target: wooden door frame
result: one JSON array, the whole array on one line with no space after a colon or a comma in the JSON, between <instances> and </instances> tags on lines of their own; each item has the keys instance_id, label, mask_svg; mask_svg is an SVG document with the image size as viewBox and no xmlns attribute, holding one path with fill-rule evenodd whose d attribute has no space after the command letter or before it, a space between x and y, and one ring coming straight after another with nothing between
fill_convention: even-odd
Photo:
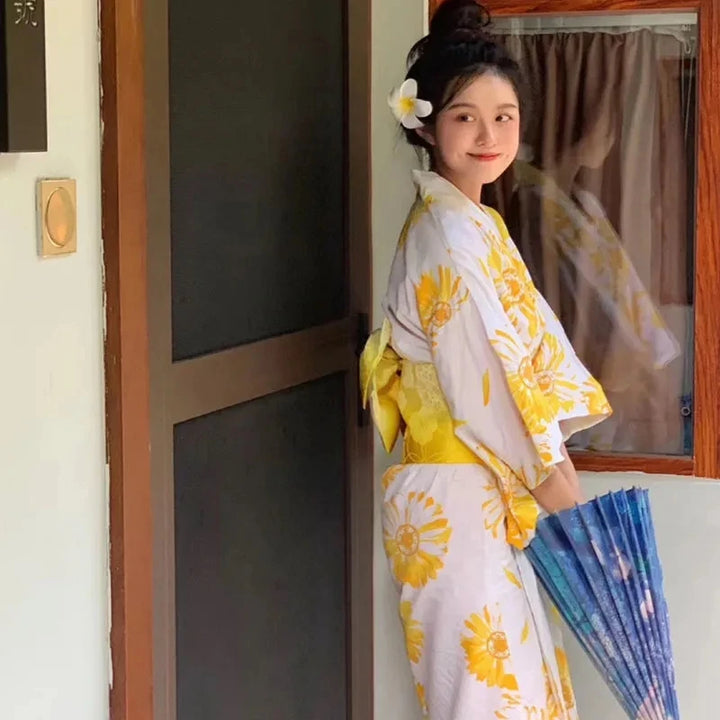
<instances>
[{"instance_id":1,"label":"wooden door frame","mask_svg":"<svg viewBox=\"0 0 720 720\"><path fill-rule=\"evenodd\" d=\"M110 488L111 680L109 701L111 720L152 720L154 712L153 504L150 441L150 361L148 337L148 232L145 58L145 3L153 0L100 0L102 157L102 227L104 246L106 310L105 356L107 449ZM350 649L350 712L353 720L371 720L373 711L372 590L372 467L371 434L351 433L349 453L358 452L363 462L350 470L350 543L369 550L349 557L348 578L370 578L370 582L362 585L359 602L352 604L349 619L352 637L368 637L368 641ZM349 195L350 232L359 233L361 241L370 244L370 0L348 0L348 21L355 30L349 34L349 83L362 91L349 94L349 114L367 119L350 127L349 162L365 191ZM369 251L355 263L360 277L350 284L349 310L370 310L372 294ZM348 399L348 412L354 411L358 398Z\"/></svg>"},{"instance_id":2,"label":"wooden door frame","mask_svg":"<svg viewBox=\"0 0 720 720\"><path fill-rule=\"evenodd\" d=\"M102 228L104 247L106 313L105 367L106 379L106 422L110 507L111 656L110 717L114 720L151 720L153 716L153 679L152 510L151 497L147 291L147 248L145 163L144 51L142 0L100 0L102 156Z\"/></svg>"}]
</instances>

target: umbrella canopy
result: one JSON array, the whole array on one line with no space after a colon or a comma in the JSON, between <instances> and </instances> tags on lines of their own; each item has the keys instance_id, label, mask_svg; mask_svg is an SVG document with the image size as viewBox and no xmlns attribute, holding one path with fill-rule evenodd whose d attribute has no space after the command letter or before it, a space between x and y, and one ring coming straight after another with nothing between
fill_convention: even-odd
<instances>
[{"instance_id":1,"label":"umbrella canopy","mask_svg":"<svg viewBox=\"0 0 720 720\"><path fill-rule=\"evenodd\" d=\"M527 553L540 581L583 648L587 653L631 720L679 720L668 615L647 490L633 489L608 494L576 507L539 520L536 536L528 548Z\"/></svg>"}]
</instances>

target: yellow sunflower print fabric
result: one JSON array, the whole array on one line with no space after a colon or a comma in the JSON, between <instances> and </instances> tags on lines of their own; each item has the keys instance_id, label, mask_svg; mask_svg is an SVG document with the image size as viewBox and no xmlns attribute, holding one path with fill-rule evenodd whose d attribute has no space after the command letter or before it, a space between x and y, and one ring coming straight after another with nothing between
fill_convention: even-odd
<instances>
[{"instance_id":1,"label":"yellow sunflower print fabric","mask_svg":"<svg viewBox=\"0 0 720 720\"><path fill-rule=\"evenodd\" d=\"M416 172L418 195L402 230L383 305L385 320L368 341L360 362L363 402L369 404L385 448L389 451L402 436L404 462L389 469L383 479L383 541L391 573L400 592L400 621L422 711L434 720L577 720L569 672L560 636L547 618L533 572L522 550L533 538L539 510L531 492L563 458L561 444L574 432L594 425L611 413L603 391L578 360L558 320L536 288L499 215L474 203L448 182L433 172Z\"/></svg>"},{"instance_id":2,"label":"yellow sunflower print fabric","mask_svg":"<svg viewBox=\"0 0 720 720\"><path fill-rule=\"evenodd\" d=\"M392 571L399 583L407 583L413 587L421 587L437 577L437 572L443 568L443 557L447 552L448 544L452 531L441 505L423 492L408 494L394 498L386 503L385 512L386 518L384 540L386 551L393 564Z\"/></svg>"},{"instance_id":3,"label":"yellow sunflower print fabric","mask_svg":"<svg viewBox=\"0 0 720 720\"><path fill-rule=\"evenodd\" d=\"M498 213L475 205L450 183L434 173L417 173L418 196L403 231L393 265L384 306L386 317L382 327L372 335L361 358L361 380L365 402L369 404L388 452L402 433L405 463L482 463L493 472L503 497L508 541L521 549L532 539L538 512L530 493L563 458L560 449L563 441L575 432L596 424L612 412L602 389L578 359L559 321L533 284L531 278Z\"/></svg>"},{"instance_id":4,"label":"yellow sunflower print fabric","mask_svg":"<svg viewBox=\"0 0 720 720\"><path fill-rule=\"evenodd\" d=\"M496 522L495 515L502 515L498 491L489 471L480 463L408 464L391 467L384 477L383 539L391 573L400 592L399 617L421 711L433 720L578 720L569 669L560 634L547 617L532 568L524 553L510 545L493 524L478 521L484 515Z\"/></svg>"}]
</instances>

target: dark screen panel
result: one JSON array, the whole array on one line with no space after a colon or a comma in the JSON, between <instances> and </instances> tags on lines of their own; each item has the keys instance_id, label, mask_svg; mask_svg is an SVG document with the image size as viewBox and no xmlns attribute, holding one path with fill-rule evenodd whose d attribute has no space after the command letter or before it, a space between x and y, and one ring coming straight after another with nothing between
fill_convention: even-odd
<instances>
[{"instance_id":1,"label":"dark screen panel","mask_svg":"<svg viewBox=\"0 0 720 720\"><path fill-rule=\"evenodd\" d=\"M170 0L170 107L173 358L190 357L337 319L345 314L344 229L344 4L335 0L277 0L272 3L220 0L210 3Z\"/></svg>"},{"instance_id":2,"label":"dark screen panel","mask_svg":"<svg viewBox=\"0 0 720 720\"><path fill-rule=\"evenodd\" d=\"M345 561L344 376L334 376L178 425L174 435L175 479L177 669L177 720L340 720L346 716L346 582Z\"/></svg>"}]
</instances>

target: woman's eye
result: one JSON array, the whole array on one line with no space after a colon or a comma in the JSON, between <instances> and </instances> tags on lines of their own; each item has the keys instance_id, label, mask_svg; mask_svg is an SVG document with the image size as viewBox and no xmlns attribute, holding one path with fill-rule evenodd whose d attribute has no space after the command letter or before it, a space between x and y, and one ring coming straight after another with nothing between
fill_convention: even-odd
<instances>
[{"instance_id":1,"label":"woman's eye","mask_svg":"<svg viewBox=\"0 0 720 720\"><path fill-rule=\"evenodd\" d=\"M457 117L460 122L471 122L474 120L473 116L472 116L468 114L463 114Z\"/></svg>"},{"instance_id":2,"label":"woman's eye","mask_svg":"<svg viewBox=\"0 0 720 720\"><path fill-rule=\"evenodd\" d=\"M496 120L499 122L504 123L511 121L513 119L511 115L506 114L502 114L498 116L497 116Z\"/></svg>"}]
</instances>

